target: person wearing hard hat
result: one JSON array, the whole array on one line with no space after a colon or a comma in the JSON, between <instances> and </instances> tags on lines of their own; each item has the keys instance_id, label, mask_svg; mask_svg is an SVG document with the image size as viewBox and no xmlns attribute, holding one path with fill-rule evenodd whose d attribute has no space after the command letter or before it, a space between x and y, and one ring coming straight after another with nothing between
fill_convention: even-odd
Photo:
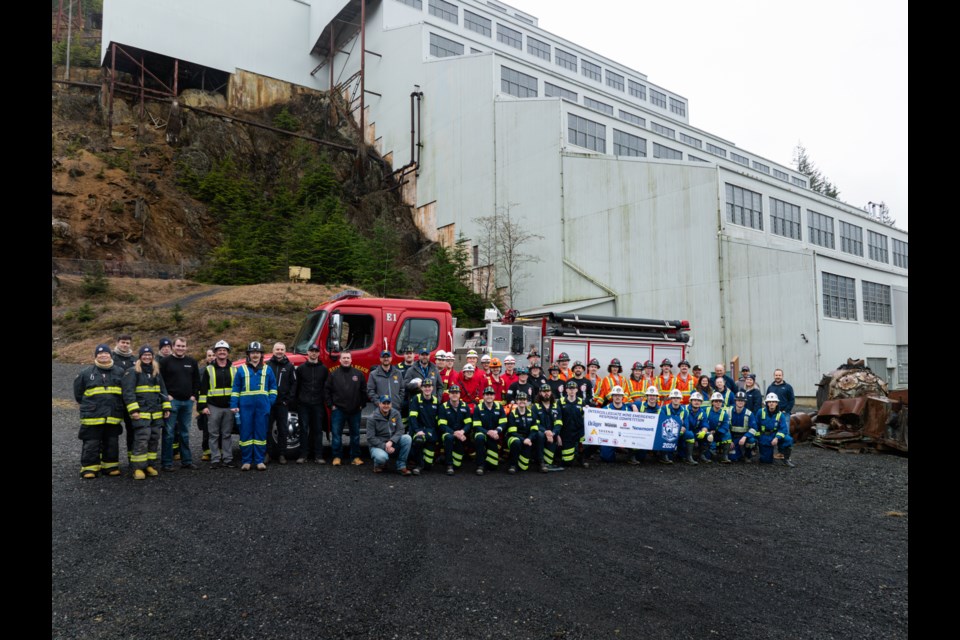
<instances>
[{"instance_id":1,"label":"person wearing hard hat","mask_svg":"<svg viewBox=\"0 0 960 640\"><path fill-rule=\"evenodd\" d=\"M479 361L478 351L471 349L467 351L465 358L467 364L471 364L476 371L479 365L478 359Z\"/></svg>"},{"instance_id":2,"label":"person wearing hard hat","mask_svg":"<svg viewBox=\"0 0 960 640\"><path fill-rule=\"evenodd\" d=\"M603 407L605 410L622 411L628 411L637 412L636 406L625 402L625 392L622 386L617 385L612 387L608 395L610 399L609 403ZM600 444L600 457L603 462L615 462L616 458L616 450L614 446ZM617 366L619 366L619 360L613 359Z\"/></svg>"},{"instance_id":3,"label":"person wearing hard hat","mask_svg":"<svg viewBox=\"0 0 960 640\"><path fill-rule=\"evenodd\" d=\"M624 389L626 385L626 379L622 374L622 366L619 358L612 358L607 368L609 374L601 379L595 390L595 403L600 407L612 402L612 391L615 387L620 388L621 402L623 402Z\"/></svg>"},{"instance_id":4,"label":"person wearing hard hat","mask_svg":"<svg viewBox=\"0 0 960 640\"><path fill-rule=\"evenodd\" d=\"M489 353L484 353L480 358L478 373L478 375L488 376L490 372L490 366L492 358Z\"/></svg>"},{"instance_id":5,"label":"person wearing hard hat","mask_svg":"<svg viewBox=\"0 0 960 640\"><path fill-rule=\"evenodd\" d=\"M130 416L134 435L133 449L130 459L134 480L144 480L147 475L158 476L157 463L158 448L163 427L163 420L169 416L170 403L160 369L154 358L153 349L147 344L140 348L137 359L133 366L125 371L121 381L123 401Z\"/></svg>"},{"instance_id":6,"label":"person wearing hard hat","mask_svg":"<svg viewBox=\"0 0 960 640\"><path fill-rule=\"evenodd\" d=\"M524 471L528 470L531 462L539 462L536 458L538 453L541 434L536 414L528 406L528 398L525 392L518 392L516 400L518 406L508 415L507 430L507 448L509 452L509 464L507 472L514 475L518 468Z\"/></svg>"},{"instance_id":7,"label":"person wearing hard hat","mask_svg":"<svg viewBox=\"0 0 960 640\"><path fill-rule=\"evenodd\" d=\"M248 471L255 463L257 470L266 470L265 460L267 431L272 407L277 397L276 379L272 369L263 363L263 347L259 341L253 341L248 346L246 352L246 361L236 368L230 399L230 407L236 416L239 427L239 442L242 459L241 470Z\"/></svg>"},{"instance_id":8,"label":"person wearing hard hat","mask_svg":"<svg viewBox=\"0 0 960 640\"><path fill-rule=\"evenodd\" d=\"M518 376L516 372L516 358L512 355L506 355L503 360L504 369L501 376L504 381L504 389L508 391L512 384L518 380Z\"/></svg>"},{"instance_id":9,"label":"person wearing hard hat","mask_svg":"<svg viewBox=\"0 0 960 640\"><path fill-rule=\"evenodd\" d=\"M208 462L211 460L211 451L209 443L208 416L200 413L199 401L200 397L198 390L197 415L197 425L198 429L202 434L202 452L201 461ZM205 363L198 363L204 368L210 364L215 360L215 351L211 348L206 350ZM201 378L202 380L203 370L201 370Z\"/></svg>"},{"instance_id":10,"label":"person wearing hard hat","mask_svg":"<svg viewBox=\"0 0 960 640\"><path fill-rule=\"evenodd\" d=\"M503 435L507 427L507 417L502 404L495 400L495 390L491 387L486 387L483 392L483 399L473 411L473 432L472 436L476 454L476 475L484 475L487 466L497 469L499 460L499 446L503 439Z\"/></svg>"},{"instance_id":11,"label":"person wearing hard hat","mask_svg":"<svg viewBox=\"0 0 960 640\"><path fill-rule=\"evenodd\" d=\"M664 358L661 363L661 373L656 379L655 385L659 393L661 403L666 404L669 399L669 393L676 387L676 376L673 375L672 364L671 359Z\"/></svg>"},{"instance_id":12,"label":"person wearing hard hat","mask_svg":"<svg viewBox=\"0 0 960 640\"><path fill-rule=\"evenodd\" d=\"M442 392L440 396L441 401L444 402L449 399L448 389L454 385L459 385L460 379L459 373L454 368L454 353L447 351L443 351L442 354L438 353L437 360L438 364L440 388Z\"/></svg>"},{"instance_id":13,"label":"person wearing hard hat","mask_svg":"<svg viewBox=\"0 0 960 640\"><path fill-rule=\"evenodd\" d=\"M408 419L409 432L412 439L411 461L413 465L412 474L419 475L423 469L429 470L434 463L440 431L439 424L441 403L438 396L434 392L434 381L430 377L422 380L416 379L409 381L414 390L410 392L411 398Z\"/></svg>"},{"instance_id":14,"label":"person wearing hard hat","mask_svg":"<svg viewBox=\"0 0 960 640\"><path fill-rule=\"evenodd\" d=\"M783 457L783 464L790 467L796 466L791 460L793 440L789 432L789 424L787 414L779 409L779 399L776 393L770 392L765 398L765 406L755 415L756 419L754 424L740 440L741 446L756 443L760 445L759 462L766 464L774 463L774 447L778 448Z\"/></svg>"},{"instance_id":15,"label":"person wearing hard hat","mask_svg":"<svg viewBox=\"0 0 960 640\"><path fill-rule=\"evenodd\" d=\"M207 432L210 436L210 458L211 468L225 467L230 468L237 467L233 461L232 438L235 428L235 418L230 406L231 396L236 369L229 360L230 346L225 340L219 340L214 346L214 360L206 365L201 374L197 408L199 413L206 418Z\"/></svg>"},{"instance_id":16,"label":"person wearing hard hat","mask_svg":"<svg viewBox=\"0 0 960 640\"><path fill-rule=\"evenodd\" d=\"M639 405L645 403L645 391L649 384L644 385L643 374L643 364L639 361L635 361L632 366L630 375L627 379L624 388L626 402Z\"/></svg>"},{"instance_id":17,"label":"person wearing hard hat","mask_svg":"<svg viewBox=\"0 0 960 640\"><path fill-rule=\"evenodd\" d=\"M538 390L541 384L542 384L548 380L543 374L542 366L538 363L535 363L529 367L528 366L529 372L528 382L534 386L534 390ZM529 399L533 397L533 394L528 394Z\"/></svg>"},{"instance_id":18,"label":"person wearing hard hat","mask_svg":"<svg viewBox=\"0 0 960 640\"><path fill-rule=\"evenodd\" d=\"M719 462L724 463L730 463L728 456L731 442L730 419L729 410L724 404L724 396L719 392L714 392L711 397L710 407L706 411L703 423L707 431L706 442L716 448ZM707 446L704 451L706 456L702 455L701 460L708 463L712 461L710 454L711 446ZM717 378L718 383L723 378Z\"/></svg>"},{"instance_id":19,"label":"person wearing hard hat","mask_svg":"<svg viewBox=\"0 0 960 640\"><path fill-rule=\"evenodd\" d=\"M643 387L641 402L645 400L645 392L648 387L657 385L657 381L654 364L652 360L646 360L643 365L643 370L641 378L643 382Z\"/></svg>"},{"instance_id":20,"label":"person wearing hard hat","mask_svg":"<svg viewBox=\"0 0 960 640\"><path fill-rule=\"evenodd\" d=\"M461 389L461 399L465 402L472 408L476 406L482 400L483 390L487 387L484 374L476 372L474 365L466 363L461 371L459 385Z\"/></svg>"},{"instance_id":21,"label":"person wearing hard hat","mask_svg":"<svg viewBox=\"0 0 960 640\"><path fill-rule=\"evenodd\" d=\"M95 349L95 363L82 370L74 380L74 395L79 407L81 424L78 436L83 442L81 456L81 478L94 479L101 473L111 476L119 476L119 438L124 411L122 401L121 381L123 372L113 359L109 345L100 343Z\"/></svg>"},{"instance_id":22,"label":"person wearing hard hat","mask_svg":"<svg viewBox=\"0 0 960 640\"><path fill-rule=\"evenodd\" d=\"M747 432L755 420L752 412L746 408L747 396L744 391L738 391L735 397L735 403L733 408L730 412L730 425L732 441L732 446L729 457L732 462L753 462L752 447L748 447L745 438ZM739 443L743 441L743 446Z\"/></svg>"},{"instance_id":23,"label":"person wearing hard hat","mask_svg":"<svg viewBox=\"0 0 960 640\"><path fill-rule=\"evenodd\" d=\"M599 372L601 364L597 358L591 358L587 364L587 371L584 377L590 381L594 390L595 390L601 379ZM594 397L593 395L584 398L585 402L592 402Z\"/></svg>"},{"instance_id":24,"label":"person wearing hard hat","mask_svg":"<svg viewBox=\"0 0 960 640\"><path fill-rule=\"evenodd\" d=\"M542 435L539 442L540 450L537 457L541 460L541 473L559 469L555 464L557 450L562 442L560 435L562 424L559 411L559 406L554 398L551 384L541 384L540 392L533 405L533 410L536 414Z\"/></svg>"},{"instance_id":25,"label":"person wearing hard hat","mask_svg":"<svg viewBox=\"0 0 960 640\"><path fill-rule=\"evenodd\" d=\"M570 369L570 356L565 352L561 352L558 357L556 362L559 367L559 378L565 382L573 377L573 373ZM558 395L555 397L559 397L559 393Z\"/></svg>"},{"instance_id":26,"label":"person wearing hard hat","mask_svg":"<svg viewBox=\"0 0 960 640\"><path fill-rule=\"evenodd\" d=\"M502 364L499 358L490 358L488 372L485 378L485 383L484 388L489 387L493 387L496 392L496 399L501 402L505 397L507 389L505 381L501 376Z\"/></svg>"},{"instance_id":27,"label":"person wearing hard hat","mask_svg":"<svg viewBox=\"0 0 960 640\"><path fill-rule=\"evenodd\" d=\"M561 420L560 439L560 446L562 461L565 466L577 465L585 468L589 466L579 449L584 437L584 410L587 405L584 399L579 394L580 390L577 377L566 382L564 395L558 402L558 406Z\"/></svg>"},{"instance_id":28,"label":"person wearing hard hat","mask_svg":"<svg viewBox=\"0 0 960 640\"><path fill-rule=\"evenodd\" d=\"M593 381L586 377L586 367L582 361L577 360L573 364L571 368L573 372L573 380L577 383L578 397L584 400L585 406L593 397Z\"/></svg>"},{"instance_id":29,"label":"person wearing hard hat","mask_svg":"<svg viewBox=\"0 0 960 640\"><path fill-rule=\"evenodd\" d=\"M688 464L697 465L698 463L695 457L695 452L697 440L701 438L700 433L705 430L702 427L705 418L706 408L702 406L703 397L699 391L693 391L690 396L690 402L687 408L687 419L686 428L682 439L685 452L683 461Z\"/></svg>"},{"instance_id":30,"label":"person wearing hard hat","mask_svg":"<svg viewBox=\"0 0 960 640\"><path fill-rule=\"evenodd\" d=\"M678 424L677 443L677 451L679 451L680 444L686 441L688 414L687 408L683 404L683 394L681 390L674 388L669 395L667 403L662 405L659 412L663 419L665 425L667 420L673 420ZM665 451L660 454L659 461L666 464L673 464L673 452Z\"/></svg>"},{"instance_id":31,"label":"person wearing hard hat","mask_svg":"<svg viewBox=\"0 0 960 640\"><path fill-rule=\"evenodd\" d=\"M682 395L681 404L685 406L689 404L689 399L690 395L693 391L696 384L696 377L691 374L689 370L690 364L686 359L682 359L678 364L679 372L676 377L674 388L680 390Z\"/></svg>"},{"instance_id":32,"label":"person wearing hard hat","mask_svg":"<svg viewBox=\"0 0 960 640\"><path fill-rule=\"evenodd\" d=\"M645 391L645 401L633 404L637 412L659 415L660 411L659 396L659 392L656 386L650 385ZM631 456L627 460L628 464L635 465L639 465L645 460L648 450L640 449L634 449Z\"/></svg>"},{"instance_id":33,"label":"person wearing hard hat","mask_svg":"<svg viewBox=\"0 0 960 640\"><path fill-rule=\"evenodd\" d=\"M553 397L556 398L563 394L564 385L566 381L560 378L561 367L556 363L552 363L548 369L548 377L545 382L551 389ZM541 389L544 383L542 382L536 389Z\"/></svg>"}]
</instances>

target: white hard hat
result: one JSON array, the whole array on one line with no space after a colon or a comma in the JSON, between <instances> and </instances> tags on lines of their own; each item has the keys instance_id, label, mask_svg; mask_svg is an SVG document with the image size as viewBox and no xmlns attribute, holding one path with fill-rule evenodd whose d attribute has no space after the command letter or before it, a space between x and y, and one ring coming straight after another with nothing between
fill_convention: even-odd
<instances>
[{"instance_id":1,"label":"white hard hat","mask_svg":"<svg viewBox=\"0 0 960 640\"><path fill-rule=\"evenodd\" d=\"M698 392L693 392L690 397L690 401L695 400L702 401L703 399L702 395Z\"/></svg>"},{"instance_id":2,"label":"white hard hat","mask_svg":"<svg viewBox=\"0 0 960 640\"><path fill-rule=\"evenodd\" d=\"M485 354L480 358L481 362L487 362L491 360L491 356L489 354Z\"/></svg>"},{"instance_id":3,"label":"white hard hat","mask_svg":"<svg viewBox=\"0 0 960 640\"><path fill-rule=\"evenodd\" d=\"M505 364L511 364L511 363L515 364L516 362L515 358L511 355L507 355L503 360Z\"/></svg>"},{"instance_id":4,"label":"white hard hat","mask_svg":"<svg viewBox=\"0 0 960 640\"><path fill-rule=\"evenodd\" d=\"M723 402L724 399L722 394L718 392L714 392L711 396L710 400L712 401L710 402L717 401Z\"/></svg>"},{"instance_id":5,"label":"white hard hat","mask_svg":"<svg viewBox=\"0 0 960 640\"><path fill-rule=\"evenodd\" d=\"M622 387L620 386L614 386L611 392L611 395L624 395L624 391Z\"/></svg>"},{"instance_id":6,"label":"white hard hat","mask_svg":"<svg viewBox=\"0 0 960 640\"><path fill-rule=\"evenodd\" d=\"M447 352L444 350L438 350L438 351L435 356L436 361L437 360L445 360L447 356Z\"/></svg>"},{"instance_id":7,"label":"white hard hat","mask_svg":"<svg viewBox=\"0 0 960 640\"><path fill-rule=\"evenodd\" d=\"M463 371L475 371L475 366L472 364L468 363L463 366L462 372Z\"/></svg>"},{"instance_id":8,"label":"white hard hat","mask_svg":"<svg viewBox=\"0 0 960 640\"><path fill-rule=\"evenodd\" d=\"M477 351L472 349L467 352L466 357L478 357Z\"/></svg>"},{"instance_id":9,"label":"white hard hat","mask_svg":"<svg viewBox=\"0 0 960 640\"><path fill-rule=\"evenodd\" d=\"M226 348L224 349L230 350L230 346L227 342L223 340L219 340L214 346L214 350L221 348Z\"/></svg>"},{"instance_id":10,"label":"white hard hat","mask_svg":"<svg viewBox=\"0 0 960 640\"><path fill-rule=\"evenodd\" d=\"M682 392L678 389L674 389L669 393L669 398L672 399L676 398L678 399L682 399Z\"/></svg>"},{"instance_id":11,"label":"white hard hat","mask_svg":"<svg viewBox=\"0 0 960 640\"><path fill-rule=\"evenodd\" d=\"M775 402L779 403L779 399L776 393L771 392L767 394L765 398L765 402Z\"/></svg>"},{"instance_id":12,"label":"white hard hat","mask_svg":"<svg viewBox=\"0 0 960 640\"><path fill-rule=\"evenodd\" d=\"M656 387L651 385L651 386L647 387L646 391L646 395L659 395L659 393Z\"/></svg>"}]
</instances>

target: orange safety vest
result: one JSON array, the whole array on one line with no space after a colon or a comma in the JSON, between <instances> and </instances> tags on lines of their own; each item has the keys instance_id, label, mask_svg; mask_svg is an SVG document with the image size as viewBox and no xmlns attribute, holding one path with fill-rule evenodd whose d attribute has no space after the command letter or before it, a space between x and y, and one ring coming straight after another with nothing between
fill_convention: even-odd
<instances>
[{"instance_id":1,"label":"orange safety vest","mask_svg":"<svg viewBox=\"0 0 960 640\"><path fill-rule=\"evenodd\" d=\"M672 375L672 374L665 380L662 374L656 377L656 387L659 393L661 403L663 404L668 402L668 398L670 391L672 391L676 383L676 376Z\"/></svg>"},{"instance_id":2,"label":"orange safety vest","mask_svg":"<svg viewBox=\"0 0 960 640\"><path fill-rule=\"evenodd\" d=\"M635 402L638 398L645 397L646 387L643 380L635 380L632 376L628 378L624 387L625 395L625 402Z\"/></svg>"},{"instance_id":3,"label":"orange safety vest","mask_svg":"<svg viewBox=\"0 0 960 640\"><path fill-rule=\"evenodd\" d=\"M693 376L688 374L685 381L681 377L680 375L674 376L675 384L674 388L679 389L683 395L681 402L682 405L689 405L689 397L693 390L696 382Z\"/></svg>"},{"instance_id":4,"label":"orange safety vest","mask_svg":"<svg viewBox=\"0 0 960 640\"><path fill-rule=\"evenodd\" d=\"M610 401L610 393L615 386L625 387L625 380L623 376L618 374L616 375L611 374L601 379L593 395L604 404ZM625 401L626 404L626 389L624 389Z\"/></svg>"}]
</instances>

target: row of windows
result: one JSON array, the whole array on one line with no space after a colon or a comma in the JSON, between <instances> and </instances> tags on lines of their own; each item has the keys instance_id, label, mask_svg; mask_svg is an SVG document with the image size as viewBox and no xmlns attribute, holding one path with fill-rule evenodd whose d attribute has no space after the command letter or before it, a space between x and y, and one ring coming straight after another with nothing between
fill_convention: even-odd
<instances>
[{"instance_id":1,"label":"row of windows","mask_svg":"<svg viewBox=\"0 0 960 640\"><path fill-rule=\"evenodd\" d=\"M429 14L455 24L459 24L458 5L444 0L428 0L428 8ZM492 37L492 20L470 11L464 8L464 27L486 37ZM498 22L496 37L498 41L519 50L523 49L523 33ZM539 58L551 61L551 44L527 35L527 52ZM597 82L603 82L604 69L600 65L581 58L579 70L582 75ZM576 55L554 46L556 64L576 73L578 68ZM607 69L605 73L607 86L622 92L625 88L625 76ZM632 80L627 80L627 87L630 95L641 100L646 100L646 86ZM650 101L655 105L665 109L669 106L667 94L650 88ZM686 117L686 105L684 101L670 96L669 107L671 112L681 117ZM397 0L402 3L422 10L422 0ZM488 2L489 7L505 12L506 10ZM530 20L518 15L516 17L532 24Z\"/></svg>"},{"instance_id":2,"label":"row of windows","mask_svg":"<svg viewBox=\"0 0 960 640\"><path fill-rule=\"evenodd\" d=\"M824 317L848 320L857 320L857 308L855 279L824 272L822 272L823 310ZM872 323L892 324L891 286L865 281L861 281L863 304L863 321Z\"/></svg>"},{"instance_id":3,"label":"row of windows","mask_svg":"<svg viewBox=\"0 0 960 640\"><path fill-rule=\"evenodd\" d=\"M727 221L759 230L763 229L761 194L726 183ZM798 240L802 240L800 207L771 197L771 225L774 234ZM809 243L835 250L834 218L808 209L807 216ZM863 257L863 231L862 227L840 220L841 252ZM880 233L868 230L868 258L879 262L888 263L887 236ZM908 243L894 238L894 265L906 269Z\"/></svg>"},{"instance_id":4,"label":"row of windows","mask_svg":"<svg viewBox=\"0 0 960 640\"><path fill-rule=\"evenodd\" d=\"M501 65L501 89L504 93L521 98L537 97L538 89L537 90L538 83L537 78L509 68Z\"/></svg>"}]
</instances>

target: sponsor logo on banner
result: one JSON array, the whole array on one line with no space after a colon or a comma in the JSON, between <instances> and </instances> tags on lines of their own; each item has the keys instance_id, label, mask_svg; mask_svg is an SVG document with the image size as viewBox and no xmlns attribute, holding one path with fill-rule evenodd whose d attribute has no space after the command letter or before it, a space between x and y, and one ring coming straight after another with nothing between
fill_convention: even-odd
<instances>
[{"instance_id":1,"label":"sponsor logo on banner","mask_svg":"<svg viewBox=\"0 0 960 640\"><path fill-rule=\"evenodd\" d=\"M674 419L667 429L665 434L659 424L661 418L658 413L617 412L589 407L585 409L585 422L588 426L587 432L590 444L602 444L636 449L657 450L675 450L680 424Z\"/></svg>"}]
</instances>

